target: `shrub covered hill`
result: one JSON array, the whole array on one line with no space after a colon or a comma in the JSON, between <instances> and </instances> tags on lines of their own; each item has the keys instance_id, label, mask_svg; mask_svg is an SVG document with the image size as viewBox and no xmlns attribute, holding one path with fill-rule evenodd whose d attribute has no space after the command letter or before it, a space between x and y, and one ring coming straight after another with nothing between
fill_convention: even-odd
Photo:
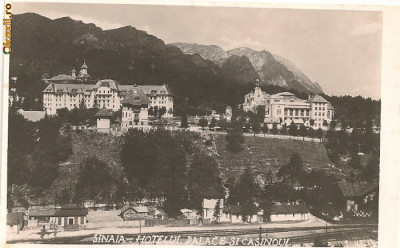
<instances>
[{"instance_id":1,"label":"shrub covered hill","mask_svg":"<svg viewBox=\"0 0 400 248\"><path fill-rule=\"evenodd\" d=\"M235 59L231 58L227 61L221 67L212 61L205 59L198 54L186 54L174 45L167 45L160 39L145 32L130 26L109 30L103 30L93 24L88 24L65 17L53 20L33 13L26 13L13 16L13 50L11 54L10 77L17 77L22 80L24 76L37 83L31 83L27 90L18 93L28 95L34 93L38 99L43 86L40 82L40 77L45 70L51 77L62 73L69 74L73 67L79 70L84 59L89 66L89 73L93 79L102 79L109 78L117 80L122 84L168 84L175 95L179 96L176 102L178 104L186 98L189 104L195 106L210 102L216 102L229 105L235 105L241 103L244 95L253 87L258 76L245 57ZM309 93L308 89L297 87L298 91ZM239 72L246 72L239 75L235 75Z\"/></svg>"}]
</instances>

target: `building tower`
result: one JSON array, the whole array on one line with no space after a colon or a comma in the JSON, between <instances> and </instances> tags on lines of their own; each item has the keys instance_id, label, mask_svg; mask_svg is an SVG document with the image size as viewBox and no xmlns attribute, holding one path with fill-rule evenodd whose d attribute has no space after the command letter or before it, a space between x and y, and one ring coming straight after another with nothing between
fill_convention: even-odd
<instances>
[{"instance_id":1,"label":"building tower","mask_svg":"<svg viewBox=\"0 0 400 248\"><path fill-rule=\"evenodd\" d=\"M88 67L85 62L85 60L82 66L81 65L80 76L85 77L83 76L88 75L87 71Z\"/></svg>"}]
</instances>

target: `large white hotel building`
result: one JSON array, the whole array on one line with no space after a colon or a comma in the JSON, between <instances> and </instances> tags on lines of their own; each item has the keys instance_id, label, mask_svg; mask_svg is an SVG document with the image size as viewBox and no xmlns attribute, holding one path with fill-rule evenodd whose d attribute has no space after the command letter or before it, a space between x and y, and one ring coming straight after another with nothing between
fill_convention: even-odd
<instances>
[{"instance_id":1,"label":"large white hotel building","mask_svg":"<svg viewBox=\"0 0 400 248\"><path fill-rule=\"evenodd\" d=\"M121 109L123 100L130 92L139 90L143 92L148 99L149 103L149 107L165 108L166 110L164 117L173 117L173 96L171 91L167 85L120 85L117 81L109 79L101 80L94 84L87 83L89 76L87 72L87 67L84 63L77 77L74 69L70 75L63 74L55 76L49 79L44 79L49 85L43 90L43 107L48 115L55 115L58 109L66 108L70 110L77 108L82 104L87 108L92 108L96 107L101 109L103 108L115 111Z\"/></svg>"},{"instance_id":2,"label":"large white hotel building","mask_svg":"<svg viewBox=\"0 0 400 248\"><path fill-rule=\"evenodd\" d=\"M334 108L328 101L321 96L317 95L311 97L307 100L303 100L298 98L293 94L289 92L283 92L271 95L268 94L262 91L260 87L256 87L253 92L246 94L243 105L243 110L256 112L258 106L265 106L265 116L264 123L271 124L275 123L279 125L286 123L287 125L293 122L298 125L303 124L306 126L310 126L310 119L314 120L313 128L326 128L323 124L325 120L329 124L333 118L334 114Z\"/></svg>"}]
</instances>

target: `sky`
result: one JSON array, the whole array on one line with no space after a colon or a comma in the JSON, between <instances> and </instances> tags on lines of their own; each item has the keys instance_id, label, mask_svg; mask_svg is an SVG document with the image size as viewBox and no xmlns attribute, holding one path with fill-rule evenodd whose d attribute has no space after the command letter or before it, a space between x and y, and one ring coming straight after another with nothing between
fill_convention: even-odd
<instances>
[{"instance_id":1,"label":"sky","mask_svg":"<svg viewBox=\"0 0 400 248\"><path fill-rule=\"evenodd\" d=\"M382 35L382 13L377 11L328 10L286 9L251 8L171 6L87 4L53 3L13 3L12 9L14 14L33 12L53 19L66 16L88 23L93 23L105 30L129 25L162 39L165 43L184 42L219 46L225 50L241 47L247 47L258 51L265 50L283 57L291 61L309 77L311 81L318 82L326 93L332 95L346 95L370 97L374 99L381 99L381 57Z\"/></svg>"}]
</instances>

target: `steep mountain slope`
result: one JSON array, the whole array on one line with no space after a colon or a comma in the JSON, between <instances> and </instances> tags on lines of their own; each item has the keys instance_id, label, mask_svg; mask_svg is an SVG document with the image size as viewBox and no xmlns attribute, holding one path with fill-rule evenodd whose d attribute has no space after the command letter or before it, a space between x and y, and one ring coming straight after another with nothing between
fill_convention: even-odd
<instances>
[{"instance_id":1,"label":"steep mountain slope","mask_svg":"<svg viewBox=\"0 0 400 248\"><path fill-rule=\"evenodd\" d=\"M317 93L321 93L320 87L316 87L303 73L299 74L299 70L292 64L286 60L284 60L288 62L286 64L277 60L274 55L267 51L257 51L247 48L238 48L227 51L228 55L233 55L244 56L248 57L253 66L259 75L262 82L268 84L275 85L287 88L295 89L299 91L308 93L310 92Z\"/></svg>"},{"instance_id":2,"label":"steep mountain slope","mask_svg":"<svg viewBox=\"0 0 400 248\"><path fill-rule=\"evenodd\" d=\"M233 55L220 62L219 66L225 77L231 81L237 84L253 84L260 80L259 76L252 65L249 60L246 56L239 56Z\"/></svg>"},{"instance_id":3,"label":"steep mountain slope","mask_svg":"<svg viewBox=\"0 0 400 248\"><path fill-rule=\"evenodd\" d=\"M28 69L42 72L47 70L50 75L57 75L61 73L69 73L73 67L78 70L84 59L89 67L89 74L95 79L113 78L123 84L168 84L177 97L188 98L189 104L196 105L216 99L221 102L229 104L234 104L242 99L231 99L222 92L228 91L231 83L225 79L218 66L198 55L191 55L183 54L181 50L174 46L166 45L161 39L129 26L105 31L93 24L86 24L66 17L53 20L31 13L13 15L13 50L11 57L10 76L18 76L22 71Z\"/></svg>"},{"instance_id":4,"label":"steep mountain slope","mask_svg":"<svg viewBox=\"0 0 400 248\"><path fill-rule=\"evenodd\" d=\"M273 55L273 56L277 61L283 65L295 76L296 80L302 83L306 88L315 93L322 93L323 91L321 87L317 82L313 82L299 69L291 62L288 60L278 55L274 54Z\"/></svg>"},{"instance_id":5,"label":"steep mountain slope","mask_svg":"<svg viewBox=\"0 0 400 248\"><path fill-rule=\"evenodd\" d=\"M204 59L207 59L213 61L221 66L227 58L233 55L241 57L242 56L246 56L249 60L260 78L260 83L263 85L274 85L291 89L295 89L301 92L310 93L310 92L317 93L322 93L322 89L317 83L313 83L304 73L288 60L264 50L265 51L256 51L249 48L237 48L225 52L223 49L217 46L210 46L186 43L174 43L174 45L181 49L184 53L191 54L199 53ZM242 83L248 82L255 77L247 77L244 75L240 77L244 82ZM234 70L230 70L231 74Z\"/></svg>"}]
</instances>

